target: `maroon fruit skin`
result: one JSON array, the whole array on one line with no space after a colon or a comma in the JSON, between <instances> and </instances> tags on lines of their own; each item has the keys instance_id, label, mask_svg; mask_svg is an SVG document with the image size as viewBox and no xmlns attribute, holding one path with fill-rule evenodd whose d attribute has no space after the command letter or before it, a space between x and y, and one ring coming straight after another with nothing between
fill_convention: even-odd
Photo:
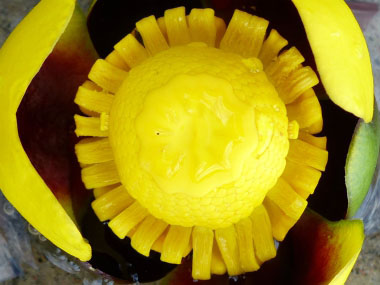
<instances>
[{"instance_id":1,"label":"maroon fruit skin","mask_svg":"<svg viewBox=\"0 0 380 285\"><path fill-rule=\"evenodd\" d=\"M75 48L80 44L70 42L70 37L65 37L64 42L59 42L43 64L40 70L30 84L24 96L17 112L18 130L21 142L32 164L55 196L66 210L75 220L80 218L83 205L89 202L90 192L85 189L81 180L80 168L75 155L74 146L78 140L74 132L75 126L73 115L80 112L74 101L75 95L79 86L87 79L87 75L95 59L94 53Z\"/></svg>"}]
</instances>

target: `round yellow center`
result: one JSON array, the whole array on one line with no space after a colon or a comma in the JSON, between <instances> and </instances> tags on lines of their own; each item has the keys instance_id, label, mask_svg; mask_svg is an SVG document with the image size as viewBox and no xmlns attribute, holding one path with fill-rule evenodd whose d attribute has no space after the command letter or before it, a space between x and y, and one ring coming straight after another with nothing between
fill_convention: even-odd
<instances>
[{"instance_id":1,"label":"round yellow center","mask_svg":"<svg viewBox=\"0 0 380 285\"><path fill-rule=\"evenodd\" d=\"M201 197L211 191L225 184L233 182L241 176L242 170L247 157L251 156L257 145L257 136L254 110L235 96L231 85L228 81L207 74L191 75L180 74L176 76L163 86L150 92L146 97L143 110L137 117L135 125L138 137L141 143L140 156L140 163L142 168L151 175L160 188L167 193L184 193L190 196Z\"/></svg>"},{"instance_id":2,"label":"round yellow center","mask_svg":"<svg viewBox=\"0 0 380 285\"><path fill-rule=\"evenodd\" d=\"M110 140L121 181L131 195L154 216L174 225L191 226L203 226L211 228L226 227L248 216L256 206L260 205L268 190L274 185L284 168L288 148L287 119L285 106L263 71L261 62L255 58L245 59L240 56L197 43L184 46L174 47L157 54L131 70L116 95L110 114Z\"/></svg>"}]
</instances>

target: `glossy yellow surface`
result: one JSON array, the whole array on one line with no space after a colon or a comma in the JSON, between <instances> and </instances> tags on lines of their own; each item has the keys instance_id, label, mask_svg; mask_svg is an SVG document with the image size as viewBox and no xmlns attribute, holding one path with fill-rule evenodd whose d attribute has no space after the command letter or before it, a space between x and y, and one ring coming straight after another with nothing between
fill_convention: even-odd
<instances>
[{"instance_id":1,"label":"glossy yellow surface","mask_svg":"<svg viewBox=\"0 0 380 285\"><path fill-rule=\"evenodd\" d=\"M329 239L329 243L332 247L336 246L339 250L339 257L334 260L330 259L327 274L327 278L329 281L323 284L336 285L344 284L352 270L353 267L360 253L365 236L364 233L364 226L362 221L356 220L343 220L345 221L334 222L328 222L333 230L335 235Z\"/></svg>"},{"instance_id":2,"label":"glossy yellow surface","mask_svg":"<svg viewBox=\"0 0 380 285\"><path fill-rule=\"evenodd\" d=\"M117 93L110 112L110 131L109 136L116 164L122 183L133 197L154 216L171 224L189 227L195 225L213 228L226 227L248 216L256 206L260 204L267 192L274 184L283 171L288 148L288 125L285 106L263 71L261 62L255 58L247 59L235 54L210 47L202 43L195 43L172 48L157 54L130 70L129 74Z\"/></svg>"},{"instance_id":3,"label":"glossy yellow surface","mask_svg":"<svg viewBox=\"0 0 380 285\"><path fill-rule=\"evenodd\" d=\"M368 49L362 32L357 22L350 9L343 0L292 0L296 7L300 15L305 28L308 39L313 52L319 73L323 84L331 100L344 109L363 119L367 122L371 121L373 115L374 93L373 78L372 71Z\"/></svg>"},{"instance_id":4,"label":"glossy yellow surface","mask_svg":"<svg viewBox=\"0 0 380 285\"><path fill-rule=\"evenodd\" d=\"M22 147L18 134L16 112L27 88L47 57L51 52L71 19L75 6L75 0L45 0L40 2L13 32L0 50L0 92L1 96L0 113L0 132L3 139L0 140L0 187L5 196L26 219L42 234L48 239L62 249L82 260L89 260L91 256L91 249L89 244L84 240L76 226L59 203L32 165Z\"/></svg>"},{"instance_id":5,"label":"glossy yellow surface","mask_svg":"<svg viewBox=\"0 0 380 285\"><path fill-rule=\"evenodd\" d=\"M179 75L173 78L165 85L148 93L142 111L137 117L135 126L138 137L141 142L140 157L140 163L142 168L151 175L161 189L169 194L176 193L184 193L190 196L201 197L220 186L234 181L241 176L245 159L254 152L258 144L258 137L256 129L254 108L236 98L231 83L225 80L205 74L197 75Z\"/></svg>"}]
</instances>

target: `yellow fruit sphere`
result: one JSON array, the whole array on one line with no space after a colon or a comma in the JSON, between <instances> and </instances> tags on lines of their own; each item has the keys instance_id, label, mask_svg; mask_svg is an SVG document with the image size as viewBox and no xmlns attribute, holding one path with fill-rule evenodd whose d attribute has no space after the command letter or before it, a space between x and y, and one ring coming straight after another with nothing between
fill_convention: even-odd
<instances>
[{"instance_id":1,"label":"yellow fruit sphere","mask_svg":"<svg viewBox=\"0 0 380 285\"><path fill-rule=\"evenodd\" d=\"M122 183L133 197L154 216L170 224L185 226L203 226L211 228L226 227L248 216L262 201L283 171L288 150L288 122L285 106L265 74L261 62L256 58L248 58L198 43L175 47L159 53L132 69L117 93L110 114L110 140L116 164Z\"/></svg>"}]
</instances>

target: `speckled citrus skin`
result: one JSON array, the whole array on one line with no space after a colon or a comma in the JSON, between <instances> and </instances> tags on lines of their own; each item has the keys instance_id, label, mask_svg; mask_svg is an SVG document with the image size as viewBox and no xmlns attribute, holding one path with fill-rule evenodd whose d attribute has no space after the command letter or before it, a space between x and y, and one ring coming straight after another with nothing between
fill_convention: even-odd
<instances>
[{"instance_id":1,"label":"speckled citrus skin","mask_svg":"<svg viewBox=\"0 0 380 285\"><path fill-rule=\"evenodd\" d=\"M289 147L287 130L288 124L285 106L262 69L261 63L257 58L246 59L237 55L197 43L173 48L159 53L132 69L117 93L110 114L110 140L121 181L131 195L155 217L173 225L192 226L202 226L212 228L226 227L248 216L256 206L260 205L267 192L276 182L285 167L285 159ZM191 82L200 78L216 87L215 91L205 90L217 99L220 91L220 99L235 119L234 123L224 125L219 123L205 127L229 136L221 145L215 137L216 154L212 163L208 157L204 159L206 164L223 166L199 178L196 174L197 167L181 167L195 161L199 164L199 159L185 155L184 163L178 163L176 172L166 175L168 172L182 154L189 154L189 148L203 149L208 153L207 149L212 149L212 139L194 139L179 141L168 162L156 162L162 155L161 148L174 143L157 137L155 126L163 128L173 128L176 124L155 116L165 109L181 115L180 109L187 104L182 97L188 93L192 96L202 96L202 90L191 91ZM199 128L199 114L192 117L187 113L185 123L184 134L191 136L186 128ZM223 163L229 142L235 142L237 157L227 156L227 160L232 161L230 165ZM189 186L180 185L177 191L174 186L177 174L192 182ZM167 90L178 90L178 95L164 95ZM215 118L215 111L208 110L208 118ZM240 145L239 138L248 143L244 145ZM151 124L145 124L152 118ZM237 166L238 171L230 166ZM231 129L236 133L231 135ZM252 125L247 124L248 119Z\"/></svg>"}]
</instances>

